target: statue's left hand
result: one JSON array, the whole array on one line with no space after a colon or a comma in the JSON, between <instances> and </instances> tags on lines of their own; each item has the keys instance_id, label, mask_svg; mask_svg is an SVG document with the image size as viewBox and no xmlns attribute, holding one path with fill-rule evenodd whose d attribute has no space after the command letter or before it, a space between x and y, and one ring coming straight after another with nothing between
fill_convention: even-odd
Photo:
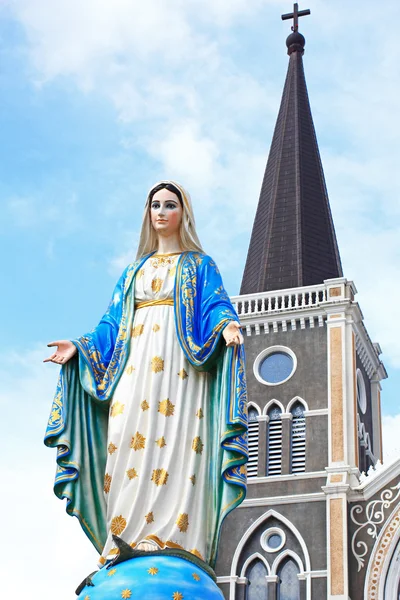
<instances>
[{"instance_id":1,"label":"statue's left hand","mask_svg":"<svg viewBox=\"0 0 400 600\"><path fill-rule=\"evenodd\" d=\"M243 344L244 340L240 330L241 328L240 324L235 321L231 321L227 325L222 332L222 334L226 342L227 347L236 345Z\"/></svg>"}]
</instances>

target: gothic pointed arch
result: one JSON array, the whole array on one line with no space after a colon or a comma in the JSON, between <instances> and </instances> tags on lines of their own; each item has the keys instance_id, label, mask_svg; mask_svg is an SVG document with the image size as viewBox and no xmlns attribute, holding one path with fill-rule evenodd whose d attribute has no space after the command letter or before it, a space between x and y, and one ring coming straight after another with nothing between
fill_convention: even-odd
<instances>
[{"instance_id":1,"label":"gothic pointed arch","mask_svg":"<svg viewBox=\"0 0 400 600\"><path fill-rule=\"evenodd\" d=\"M267 438L266 442L267 446L266 476L280 475L282 472L282 411L280 403L269 403L269 408L267 412L268 421L267 428Z\"/></svg>"},{"instance_id":2,"label":"gothic pointed arch","mask_svg":"<svg viewBox=\"0 0 400 600\"><path fill-rule=\"evenodd\" d=\"M262 515L252 523L252 524L245 532L237 545L231 564L231 575L232 577L240 575L237 571L240 557L246 544L253 534L262 524L267 522L271 518L281 522L295 537L299 544L303 555L304 565L304 571L308 572L311 571L311 564L310 555L305 541L297 527L286 517L274 509L270 509Z\"/></svg>"},{"instance_id":3,"label":"gothic pointed arch","mask_svg":"<svg viewBox=\"0 0 400 600\"><path fill-rule=\"evenodd\" d=\"M294 396L289 402L286 408L286 412L290 414L293 404L299 403L303 405L305 411L308 411L309 409L307 402L301 397L299 396Z\"/></svg>"},{"instance_id":4,"label":"gothic pointed arch","mask_svg":"<svg viewBox=\"0 0 400 600\"><path fill-rule=\"evenodd\" d=\"M306 468L306 429L305 406L303 402L298 399L290 405L290 414L292 415L291 422L290 447L290 451L291 473L298 473L305 472Z\"/></svg>"},{"instance_id":5,"label":"gothic pointed arch","mask_svg":"<svg viewBox=\"0 0 400 600\"><path fill-rule=\"evenodd\" d=\"M249 456L247 466L247 472L248 478L255 478L258 474L258 460L259 438L259 418L261 411L258 405L253 402L248 402L248 444Z\"/></svg>"}]
</instances>

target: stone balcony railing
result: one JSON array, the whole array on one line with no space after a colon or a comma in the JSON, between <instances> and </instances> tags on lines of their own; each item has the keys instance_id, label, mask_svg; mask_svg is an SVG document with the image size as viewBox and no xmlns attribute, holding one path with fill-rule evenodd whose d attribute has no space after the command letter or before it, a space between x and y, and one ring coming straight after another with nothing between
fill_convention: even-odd
<instances>
[{"instance_id":1,"label":"stone balcony railing","mask_svg":"<svg viewBox=\"0 0 400 600\"><path fill-rule=\"evenodd\" d=\"M252 294L231 297L231 300L240 318L253 317L278 314L288 311L298 311L314 309L329 304L333 304L347 300L353 300L356 290L353 283L344 278L333 279L325 280L323 284Z\"/></svg>"}]
</instances>

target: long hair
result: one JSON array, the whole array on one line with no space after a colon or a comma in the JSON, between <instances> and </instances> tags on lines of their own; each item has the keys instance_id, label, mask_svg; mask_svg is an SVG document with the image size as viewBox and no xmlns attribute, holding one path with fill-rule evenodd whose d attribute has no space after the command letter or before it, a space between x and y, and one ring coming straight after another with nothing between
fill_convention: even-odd
<instances>
[{"instance_id":1,"label":"long hair","mask_svg":"<svg viewBox=\"0 0 400 600\"><path fill-rule=\"evenodd\" d=\"M175 193L181 203L183 211L179 232L181 246L183 251L195 251L204 253L196 232L194 216L190 196L181 185L173 181L164 180L154 185L150 190L146 200L136 260L158 249L158 240L157 235L151 223L150 212L151 201L155 192L165 188Z\"/></svg>"}]
</instances>

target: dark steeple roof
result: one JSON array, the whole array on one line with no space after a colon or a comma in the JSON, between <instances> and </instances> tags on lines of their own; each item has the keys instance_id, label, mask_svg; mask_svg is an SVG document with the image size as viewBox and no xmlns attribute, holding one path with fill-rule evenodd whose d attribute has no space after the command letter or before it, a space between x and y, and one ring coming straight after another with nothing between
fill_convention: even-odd
<instances>
[{"instance_id":1,"label":"dark steeple roof","mask_svg":"<svg viewBox=\"0 0 400 600\"><path fill-rule=\"evenodd\" d=\"M342 276L341 264L318 146L310 108L302 61L305 39L297 30L287 38L289 65L280 108L263 181L240 292L242 294L254 293L317 284L326 279Z\"/></svg>"}]
</instances>

